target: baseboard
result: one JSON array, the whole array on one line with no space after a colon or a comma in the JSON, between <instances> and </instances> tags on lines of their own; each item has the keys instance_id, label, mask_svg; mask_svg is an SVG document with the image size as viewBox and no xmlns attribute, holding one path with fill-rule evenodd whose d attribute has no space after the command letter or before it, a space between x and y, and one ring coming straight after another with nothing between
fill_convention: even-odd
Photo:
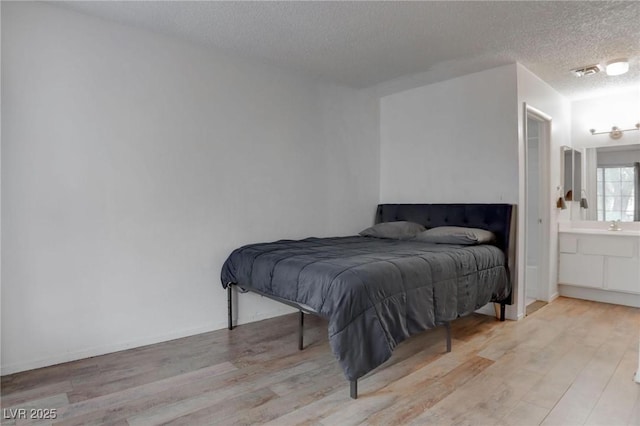
<instances>
[{"instance_id":1,"label":"baseboard","mask_svg":"<svg viewBox=\"0 0 640 426\"><path fill-rule=\"evenodd\" d=\"M239 317L234 319L234 325L239 325L251 323L268 319L276 317L293 313L299 311L294 308L283 305L284 309L272 310L274 311L259 312L259 313L246 316L239 315ZM227 327L226 323L221 328Z\"/></svg>"},{"instance_id":2,"label":"baseboard","mask_svg":"<svg viewBox=\"0 0 640 426\"><path fill-rule=\"evenodd\" d=\"M474 311L476 313L494 317L499 319L499 315L497 312L493 302L491 302ZM518 317L514 316L514 314L509 306L516 306L514 305L507 305L505 315L505 319L510 320L518 320L522 318L522 316Z\"/></svg>"},{"instance_id":3,"label":"baseboard","mask_svg":"<svg viewBox=\"0 0 640 426\"><path fill-rule=\"evenodd\" d=\"M0 375L4 376L6 375L59 364L102 355L138 347L164 342L216 330L210 326L204 326L161 335L108 345L93 347L71 352L33 360L3 365L0 369ZM222 326L218 328L226 327L226 323Z\"/></svg>"},{"instance_id":4,"label":"baseboard","mask_svg":"<svg viewBox=\"0 0 640 426\"><path fill-rule=\"evenodd\" d=\"M553 293L549 299L548 303L550 303L554 301L559 297L560 297L560 296L559 292L555 292L554 295Z\"/></svg>"},{"instance_id":5,"label":"baseboard","mask_svg":"<svg viewBox=\"0 0 640 426\"><path fill-rule=\"evenodd\" d=\"M608 290L603 290L594 288L590 288L559 284L558 286L560 295L563 296L600 302L615 304L640 308L640 294L635 294L619 292Z\"/></svg>"},{"instance_id":6,"label":"baseboard","mask_svg":"<svg viewBox=\"0 0 640 426\"><path fill-rule=\"evenodd\" d=\"M83 359L107 354L182 338L227 328L228 326L227 321L214 323L212 326L204 326L156 336L138 339L126 342L89 348L34 360L4 365L0 368L0 375L4 376L6 375ZM283 306L284 309L271 310L250 315L234 320L234 325L240 325L259 321L295 312L295 309Z\"/></svg>"},{"instance_id":7,"label":"baseboard","mask_svg":"<svg viewBox=\"0 0 640 426\"><path fill-rule=\"evenodd\" d=\"M524 318L524 313L519 313L518 315L517 309L518 307L516 303L512 304L514 305L507 305L506 308L506 319L509 320L518 321Z\"/></svg>"},{"instance_id":8,"label":"baseboard","mask_svg":"<svg viewBox=\"0 0 640 426\"><path fill-rule=\"evenodd\" d=\"M493 304L494 303L490 303L476 310L475 313L477 313L490 316L495 316L495 310Z\"/></svg>"}]
</instances>

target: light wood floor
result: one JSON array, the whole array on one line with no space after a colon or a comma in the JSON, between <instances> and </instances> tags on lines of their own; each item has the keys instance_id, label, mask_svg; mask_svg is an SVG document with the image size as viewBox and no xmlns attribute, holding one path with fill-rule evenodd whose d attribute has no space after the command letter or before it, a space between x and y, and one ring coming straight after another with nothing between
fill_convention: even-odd
<instances>
[{"instance_id":1,"label":"light wood floor","mask_svg":"<svg viewBox=\"0 0 640 426\"><path fill-rule=\"evenodd\" d=\"M640 309L561 298L519 322L499 322L489 316L473 315L453 322L453 351L446 354L443 329L428 331L398 346L391 360L359 381L359 400L350 400L348 385L330 351L326 337L326 323L308 316L305 351L297 351L297 316L291 315L183 339L2 377L2 408L57 408L57 422L70 425L103 424L139 425L168 423L185 425L270 423L276 425L303 424L336 425L360 424L515 425L640 425L640 387L632 379L637 367L640 324ZM21 420L3 420L5 424L23 424Z\"/></svg>"}]
</instances>

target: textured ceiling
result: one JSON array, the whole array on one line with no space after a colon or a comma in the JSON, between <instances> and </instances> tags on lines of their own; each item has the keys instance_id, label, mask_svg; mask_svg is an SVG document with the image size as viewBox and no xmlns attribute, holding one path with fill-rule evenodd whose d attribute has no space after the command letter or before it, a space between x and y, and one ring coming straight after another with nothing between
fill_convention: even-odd
<instances>
[{"instance_id":1,"label":"textured ceiling","mask_svg":"<svg viewBox=\"0 0 640 426\"><path fill-rule=\"evenodd\" d=\"M569 98L578 99L640 84L640 2L599 2L581 1L559 2L206 2L91 2L55 3L89 14L171 35L279 66L312 74L325 80L358 88L389 84L402 77L413 76L423 84L430 83L517 61ZM568 71L579 66L602 63L620 57L629 57L631 71L620 77L609 77L602 73L577 79Z\"/></svg>"}]
</instances>

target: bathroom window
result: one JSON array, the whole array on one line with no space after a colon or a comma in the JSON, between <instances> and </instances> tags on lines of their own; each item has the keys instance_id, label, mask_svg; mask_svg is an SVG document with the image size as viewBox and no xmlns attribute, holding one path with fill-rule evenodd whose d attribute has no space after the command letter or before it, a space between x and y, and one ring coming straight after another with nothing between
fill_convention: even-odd
<instances>
[{"instance_id":1,"label":"bathroom window","mask_svg":"<svg viewBox=\"0 0 640 426\"><path fill-rule=\"evenodd\" d=\"M627 166L609 166L597 168L597 212L598 220L605 221L619 220L624 222L638 220L639 209L638 188L639 168L636 164Z\"/></svg>"}]
</instances>

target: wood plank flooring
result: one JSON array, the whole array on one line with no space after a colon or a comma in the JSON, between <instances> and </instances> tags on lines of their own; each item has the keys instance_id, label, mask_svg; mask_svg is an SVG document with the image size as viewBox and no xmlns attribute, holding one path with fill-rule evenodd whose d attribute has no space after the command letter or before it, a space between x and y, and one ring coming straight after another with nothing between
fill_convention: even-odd
<instances>
[{"instance_id":1,"label":"wood plank flooring","mask_svg":"<svg viewBox=\"0 0 640 426\"><path fill-rule=\"evenodd\" d=\"M295 314L177 340L7 376L1 378L2 424L127 425L226 425L261 424L284 425L434 424L445 425L640 425L640 385L633 381L638 359L640 309L560 297L519 322L497 322L495 318L475 314L452 322L453 352L445 353L444 329L430 330L401 344L389 361L359 381L359 399L349 399L349 387L328 346L325 321L308 315L305 326L305 350L297 351L297 318ZM56 409L56 420L35 420L10 418L17 408Z\"/></svg>"}]
</instances>

